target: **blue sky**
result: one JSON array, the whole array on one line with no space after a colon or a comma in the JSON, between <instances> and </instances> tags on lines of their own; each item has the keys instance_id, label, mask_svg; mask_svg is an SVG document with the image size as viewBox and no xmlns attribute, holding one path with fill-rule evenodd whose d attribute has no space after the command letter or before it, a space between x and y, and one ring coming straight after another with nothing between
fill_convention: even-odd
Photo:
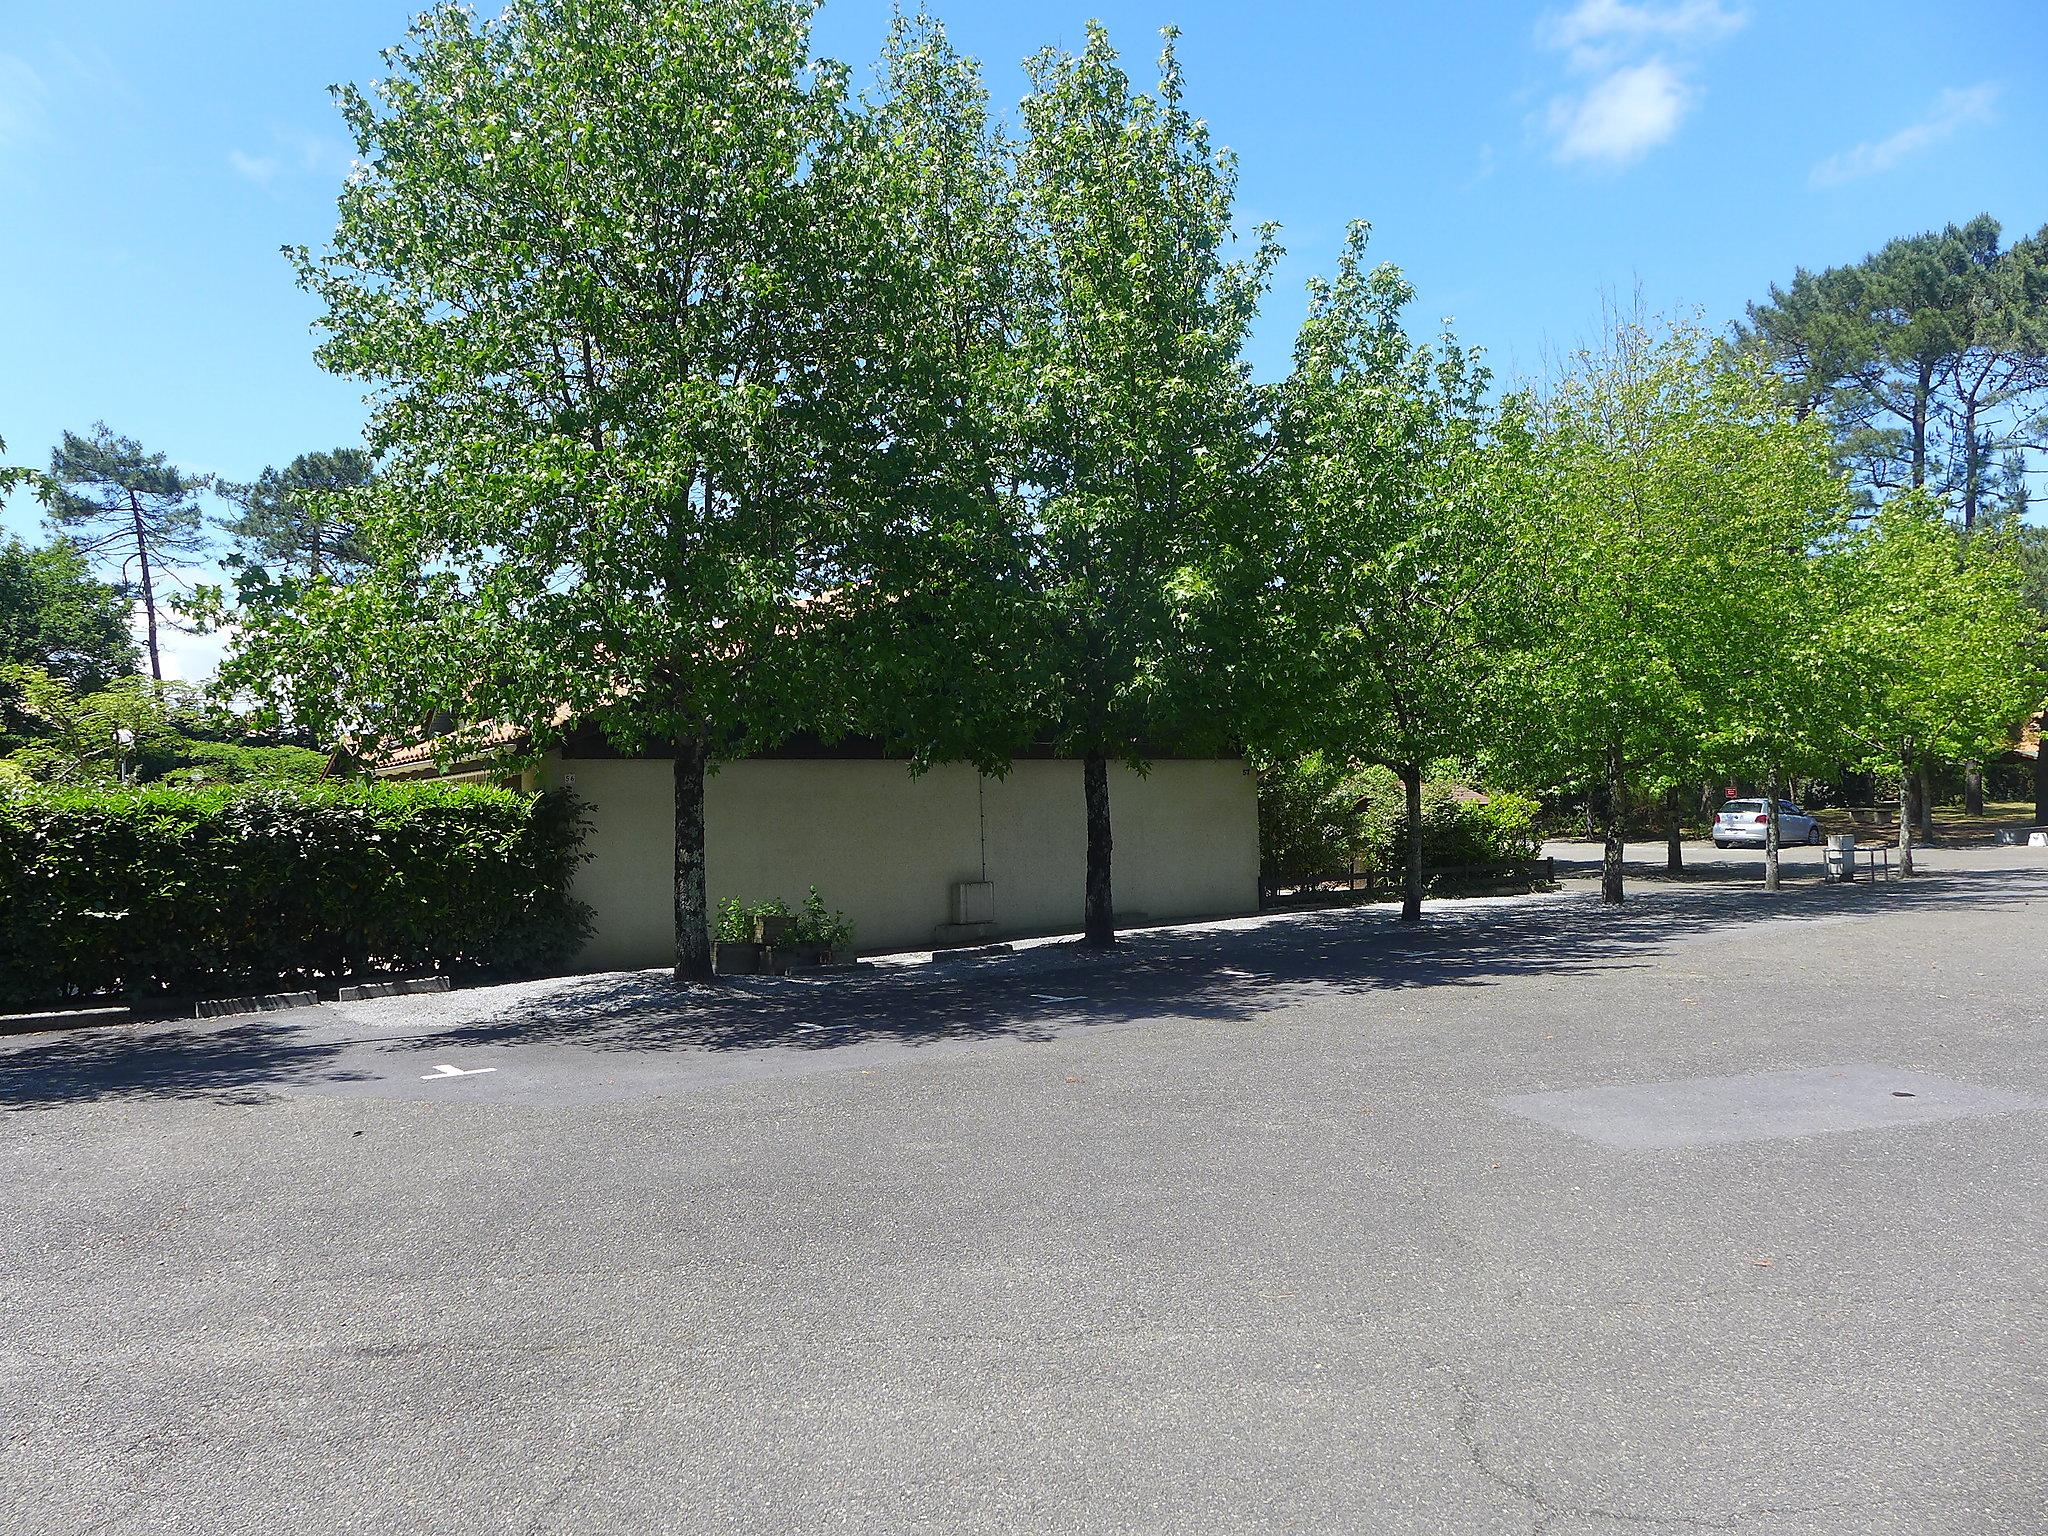
<instances>
[{"instance_id":1,"label":"blue sky","mask_svg":"<svg viewBox=\"0 0 2048 1536\"><path fill-rule=\"evenodd\" d=\"M1372 220L1375 256L1401 264L1419 287L1418 328L1447 316L1511 378L1588 335L1605 293L1641 289L1653 308L1696 307L1718 326L1792 269L1853 259L1890 237L1991 211L2013 235L2048 223L2048 103L2035 86L2048 53L2048 7L2035 0L1917 0L1566 0L1560 4L1230 3L1190 0L1063 6L931 0L961 46L985 62L996 101L1010 105L1024 88L1018 61L1041 45L1078 43L1087 17L1100 17L1143 79L1162 23L1179 25L1191 104L1242 157L1241 217L1278 221L1288 251L1254 351L1262 374L1283 368L1308 275L1331 265L1349 219ZM360 440L358 387L320 374L310 356L311 303L295 289L278 247L325 237L350 151L324 87L370 76L417 6L398 0L312 6L241 0L169 7L157 0L8 0L0 61L0 429L14 461L43 462L59 431L101 420L192 467L244 478L298 453ZM886 0L825 0L818 47L859 67L874 56L886 27ZM173 638L174 666L188 676L210 667L210 643ZM27 533L38 515L18 497L0 524Z\"/></svg>"}]
</instances>

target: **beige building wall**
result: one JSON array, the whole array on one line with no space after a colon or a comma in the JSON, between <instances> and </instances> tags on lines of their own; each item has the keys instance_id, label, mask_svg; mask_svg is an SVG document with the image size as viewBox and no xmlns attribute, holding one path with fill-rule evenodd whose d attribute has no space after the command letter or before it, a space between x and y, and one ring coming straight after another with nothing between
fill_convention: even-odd
<instances>
[{"instance_id":1,"label":"beige building wall","mask_svg":"<svg viewBox=\"0 0 2048 1536\"><path fill-rule=\"evenodd\" d=\"M914 777L900 761L757 758L725 765L708 782L706 813L709 897L754 902L780 897L794 908L814 882L829 905L854 920L858 950L876 952L930 946L935 926L948 920L952 883L984 877L993 881L997 937L1076 931L1081 923L1085 846L1080 764L1070 761L1019 761L1003 779L984 779L968 766L946 765ZM1159 761L1146 775L1111 768L1114 901L1121 917L1163 919L1242 914L1257 908L1256 783L1238 760ZM572 784L591 822L576 893L595 910L595 933L580 962L593 971L672 963L673 770L667 761L556 758L544 770L549 784Z\"/></svg>"}]
</instances>

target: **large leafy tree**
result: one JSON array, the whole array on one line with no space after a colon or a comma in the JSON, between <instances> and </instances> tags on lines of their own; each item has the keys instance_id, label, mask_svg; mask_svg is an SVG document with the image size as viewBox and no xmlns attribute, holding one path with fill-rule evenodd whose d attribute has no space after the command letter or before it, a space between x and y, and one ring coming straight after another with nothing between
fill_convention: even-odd
<instances>
[{"instance_id":1,"label":"large leafy tree","mask_svg":"<svg viewBox=\"0 0 2048 1536\"><path fill-rule=\"evenodd\" d=\"M1716 740L1754 759L1780 755L1792 706L1769 690L1744 691L1735 672L1754 664L1744 649L1768 644L1750 584L1752 562L1766 563L1779 580L1798 579L1777 564L1801 559L1835 493L1800 446L1811 441L1780 407L1767 383L1690 323L1663 326L1626 318L1613 324L1599 347L1580 352L1569 375L1542 401L1528 482L1533 557L1528 577L1543 596L1542 618L1497 675L1502 758L1536 783L1591 783L1604 814L1603 900L1623 900L1623 830L1631 785L1663 788L1697 768Z\"/></svg>"},{"instance_id":2,"label":"large leafy tree","mask_svg":"<svg viewBox=\"0 0 2048 1536\"><path fill-rule=\"evenodd\" d=\"M1236 166L1188 109L1170 30L1152 94L1135 93L1103 28L1091 25L1080 53L1047 50L1030 59L1015 172L1023 294L1014 342L1023 402L1020 547L996 622L1016 626L1028 664L1013 680L1023 711L1061 755L1081 759L1087 844L1083 933L1091 946L1114 944L1109 763L1141 765L1155 744L1229 735L1218 678L1247 615L1219 571L1253 526L1248 503L1259 413L1241 353L1277 249L1264 228L1246 260L1230 260Z\"/></svg>"},{"instance_id":3,"label":"large leafy tree","mask_svg":"<svg viewBox=\"0 0 2048 1536\"><path fill-rule=\"evenodd\" d=\"M1799 410L1818 410L1833 426L1845 463L1854 468L1866 505L1905 490L1936 486L1954 492L1965 527L1975 526L1995 485L1997 467L2008 454L2040 449L2048 439L2041 406L2048 393L2048 229L2005 246L1997 220L1982 214L1964 224L1896 239L1860 261L1818 272L1799 271L1788 287L1773 286L1767 301L1751 305L1742 333L1777 369Z\"/></svg>"},{"instance_id":4,"label":"large leafy tree","mask_svg":"<svg viewBox=\"0 0 2048 1536\"><path fill-rule=\"evenodd\" d=\"M1835 677L1846 709L1844 727L1865 766L1897 776L1902 791L1900 855L1901 872L1912 874L1914 829L1921 816L1922 773L1929 763L1979 760L2007 744L2016 726L2038 710L2048 687L2042 619L2027 601L2025 570L2012 540L1961 534L1936 498L1925 494L1896 498L1829 552L1823 571L1836 591Z\"/></svg>"},{"instance_id":5,"label":"large leafy tree","mask_svg":"<svg viewBox=\"0 0 2048 1536\"><path fill-rule=\"evenodd\" d=\"M352 583L315 580L246 635L229 677L260 688L276 709L373 734L416 727L432 708L523 726L542 748L573 718L595 722L619 747L674 756L677 974L710 974L702 804L711 767L813 719L807 641L817 622L809 597L836 583L823 464L848 445L820 443L809 383L826 348L855 344L823 325L827 296L849 276L826 175L843 154L844 72L812 62L809 0L514 0L489 21L458 5L435 6L386 57L390 73L371 90L338 92L362 167L345 187L332 246L297 257L303 283L325 304L323 364L370 382L379 476L349 501L369 563Z\"/></svg>"},{"instance_id":6,"label":"large leafy tree","mask_svg":"<svg viewBox=\"0 0 2048 1536\"><path fill-rule=\"evenodd\" d=\"M66 431L53 454L43 493L52 531L68 537L84 555L118 572L123 586L132 583L145 617L146 646L152 677L161 681L162 671L158 639L159 605L157 582L167 563L204 555L209 543L196 495L210 483L207 477L190 474L170 463L165 452L147 452L136 439L116 435L100 422L86 436Z\"/></svg>"},{"instance_id":7,"label":"large leafy tree","mask_svg":"<svg viewBox=\"0 0 2048 1536\"><path fill-rule=\"evenodd\" d=\"M861 279L833 285L826 324L860 344L826 352L808 384L805 408L836 425L823 476L830 501L844 510L843 582L821 613L842 673L847 722L923 764L962 759L997 773L1034 733L1028 694L1015 680L1032 665L1021 600L1028 586L1029 500L1021 479L1028 376L1016 346L1025 300L1014 179L1014 147L991 116L978 67L953 49L941 24L924 14L896 18L864 112L849 127L843 152L827 165L840 209L832 225Z\"/></svg>"},{"instance_id":8,"label":"large leafy tree","mask_svg":"<svg viewBox=\"0 0 2048 1536\"><path fill-rule=\"evenodd\" d=\"M1489 742L1487 694L1494 647L1517 626L1521 537L1510 492L1523 432L1518 408L1502 417L1486 403L1489 373L1448 335L1438 347L1412 345L1400 319L1414 291L1396 268L1366 266L1367 226L1354 224L1333 280L1315 280L1280 409L1276 577L1286 622L1290 714L1323 759L1354 766L1378 762L1398 774L1405 792L1408 842L1403 920L1419 920L1424 886L1422 786L1426 766L1439 759L1476 757Z\"/></svg>"},{"instance_id":9,"label":"large leafy tree","mask_svg":"<svg viewBox=\"0 0 2048 1536\"><path fill-rule=\"evenodd\" d=\"M37 548L11 536L0 539L0 662L31 665L47 670L78 688L93 692L135 669L139 651L130 629L130 602L119 589L94 577L86 558L69 540L57 539Z\"/></svg>"},{"instance_id":10,"label":"large leafy tree","mask_svg":"<svg viewBox=\"0 0 2048 1536\"><path fill-rule=\"evenodd\" d=\"M366 561L361 538L347 510L346 493L367 487L373 475L373 460L365 449L345 447L299 455L282 468L267 465L253 482L223 484L218 488L239 510L221 524L235 544L234 557L241 563L259 565L287 578L348 577Z\"/></svg>"},{"instance_id":11,"label":"large leafy tree","mask_svg":"<svg viewBox=\"0 0 2048 1536\"><path fill-rule=\"evenodd\" d=\"M1697 601L1711 622L1699 632L1694 664L1704 674L1697 691L1704 730L1696 743L1674 742L1718 774L1763 784L1768 816L1764 883L1771 890L1780 884L1780 792L1794 774L1823 772L1841 761L1842 701L1830 640L1837 616L1835 587L1819 577L1816 559L1847 527L1850 493L1834 462L1826 429L1818 419L1788 412L1754 357L1712 355L1686 451L1707 468L1692 493L1712 523L1720 546L1704 572L1712 584Z\"/></svg>"}]
</instances>

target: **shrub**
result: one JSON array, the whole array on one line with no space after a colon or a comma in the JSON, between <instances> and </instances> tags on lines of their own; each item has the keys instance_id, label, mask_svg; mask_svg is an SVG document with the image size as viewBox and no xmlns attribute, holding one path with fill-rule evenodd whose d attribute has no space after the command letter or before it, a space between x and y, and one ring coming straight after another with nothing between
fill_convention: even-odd
<instances>
[{"instance_id":1,"label":"shrub","mask_svg":"<svg viewBox=\"0 0 2048 1536\"><path fill-rule=\"evenodd\" d=\"M1296 761L1262 768L1257 782L1261 878L1267 889L1296 888L1337 871L1365 848L1365 831L1357 810L1360 791L1341 769L1316 752Z\"/></svg>"},{"instance_id":2,"label":"shrub","mask_svg":"<svg viewBox=\"0 0 2048 1536\"><path fill-rule=\"evenodd\" d=\"M190 740L176 752L177 764L164 769L159 776L162 782L174 784L232 784L311 785L323 776L329 761L327 754L289 745L265 746Z\"/></svg>"},{"instance_id":3,"label":"shrub","mask_svg":"<svg viewBox=\"0 0 2048 1536\"><path fill-rule=\"evenodd\" d=\"M1385 876L1393 877L1406 868L1407 822L1404 788L1395 772L1378 765L1348 774L1315 753L1300 760L1261 771L1259 795L1262 878L1269 889L1297 887L1346 867L1353 856L1364 858ZM1496 791L1481 800L1453 782L1430 782L1423 790L1424 855L1427 866L1436 870L1530 857L1536 849L1539 805L1531 796Z\"/></svg>"},{"instance_id":4,"label":"shrub","mask_svg":"<svg viewBox=\"0 0 2048 1536\"><path fill-rule=\"evenodd\" d=\"M780 897L748 905L731 896L718 902L714 935L717 942L735 944L752 941L756 917L778 917L792 919L788 937L791 943L823 945L835 949L850 947L855 929L843 912L828 911L816 885L812 885L800 911L793 912Z\"/></svg>"},{"instance_id":5,"label":"shrub","mask_svg":"<svg viewBox=\"0 0 2048 1536\"><path fill-rule=\"evenodd\" d=\"M792 928L792 937L796 943L818 945L837 950L850 948L855 928L842 911L829 912L816 886L812 885Z\"/></svg>"},{"instance_id":6,"label":"shrub","mask_svg":"<svg viewBox=\"0 0 2048 1536\"><path fill-rule=\"evenodd\" d=\"M427 968L459 973L540 974L573 958L589 931L588 912L569 895L582 824L568 797L462 785L332 783L288 789L218 786L113 790L0 789L0 1003L31 1004L119 991L135 998L269 987L385 968Z\"/></svg>"}]
</instances>

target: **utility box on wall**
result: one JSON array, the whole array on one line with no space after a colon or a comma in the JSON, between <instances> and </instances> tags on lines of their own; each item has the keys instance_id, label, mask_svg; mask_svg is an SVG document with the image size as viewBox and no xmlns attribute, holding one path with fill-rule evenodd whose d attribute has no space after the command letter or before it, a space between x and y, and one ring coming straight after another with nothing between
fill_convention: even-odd
<instances>
[{"instance_id":1,"label":"utility box on wall","mask_svg":"<svg viewBox=\"0 0 2048 1536\"><path fill-rule=\"evenodd\" d=\"M985 880L955 882L952 887L952 903L951 922L962 925L994 922L994 882Z\"/></svg>"},{"instance_id":2,"label":"utility box on wall","mask_svg":"<svg viewBox=\"0 0 2048 1536\"><path fill-rule=\"evenodd\" d=\"M934 943L942 947L986 942L995 932L994 907L994 883L986 880L954 882L951 888L951 920L934 929Z\"/></svg>"}]
</instances>

